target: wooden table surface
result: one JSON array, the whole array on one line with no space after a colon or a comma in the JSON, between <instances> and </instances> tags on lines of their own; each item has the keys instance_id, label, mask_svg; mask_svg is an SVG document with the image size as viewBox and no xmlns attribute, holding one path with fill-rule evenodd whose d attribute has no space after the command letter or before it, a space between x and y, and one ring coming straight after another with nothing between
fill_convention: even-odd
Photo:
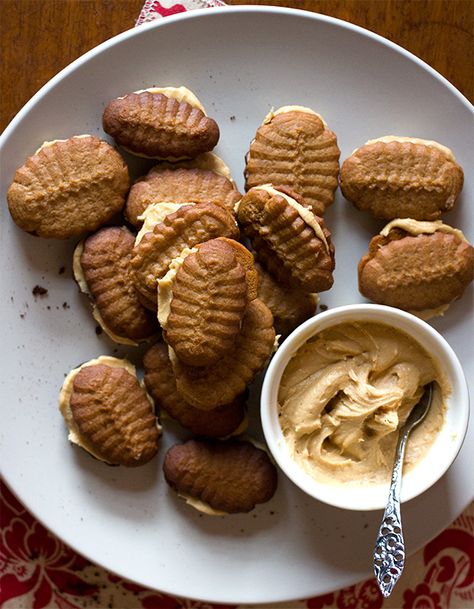
<instances>
[{"instance_id":1,"label":"wooden table surface","mask_svg":"<svg viewBox=\"0 0 474 609\"><path fill-rule=\"evenodd\" d=\"M47 81L70 62L101 42L133 26L145 0L0 0L0 130L1 132L29 98ZM474 101L473 62L474 36L474 0L293 0L271 1L228 0L228 4L238 5L253 4L285 6L309 10L340 18L371 30L401 45L428 63L443 75L469 99Z\"/></svg>"}]
</instances>

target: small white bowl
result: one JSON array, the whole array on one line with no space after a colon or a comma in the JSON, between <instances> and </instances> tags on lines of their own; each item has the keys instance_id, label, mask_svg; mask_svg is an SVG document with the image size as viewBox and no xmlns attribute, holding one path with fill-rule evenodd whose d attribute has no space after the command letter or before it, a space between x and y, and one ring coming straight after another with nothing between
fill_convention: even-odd
<instances>
[{"instance_id":1,"label":"small white bowl","mask_svg":"<svg viewBox=\"0 0 474 609\"><path fill-rule=\"evenodd\" d=\"M266 371L261 394L261 415L263 430L268 447L276 462L289 479L309 495L325 503L342 508L356 510L370 510L383 509L387 501L389 484L363 487L353 487L339 483L330 484L319 482L303 470L291 457L279 423L278 414L278 394L281 378L290 359L306 341L324 329L347 321L362 321L386 324L405 332L417 341L433 358L446 375L452 390L447 402L444 424L424 458L403 475L401 501L407 501L427 490L444 474L453 462L461 447L467 430L469 413L469 401L467 385L461 365L456 355L445 339L427 323L408 313L395 308L373 304L354 304L331 309L308 320L291 333L278 349Z\"/></svg>"}]
</instances>

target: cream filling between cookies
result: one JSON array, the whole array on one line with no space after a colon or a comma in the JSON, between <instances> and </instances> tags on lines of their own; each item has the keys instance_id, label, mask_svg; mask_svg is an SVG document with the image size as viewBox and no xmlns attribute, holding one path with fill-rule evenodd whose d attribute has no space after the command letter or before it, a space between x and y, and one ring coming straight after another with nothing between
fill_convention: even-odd
<instances>
[{"instance_id":1,"label":"cream filling between cookies","mask_svg":"<svg viewBox=\"0 0 474 609\"><path fill-rule=\"evenodd\" d=\"M179 87L152 87L133 92L137 94L145 92L149 92L153 94L163 94L180 102L185 102L194 107L202 111L205 116L207 116L206 112L200 101L198 99L190 90L183 86ZM162 160L172 162L186 160L190 158L186 156L176 157L151 157L142 153L135 152L124 146L123 149L132 154L144 158ZM122 96L117 99L122 99L127 96Z\"/></svg>"},{"instance_id":2,"label":"cream filling between cookies","mask_svg":"<svg viewBox=\"0 0 474 609\"><path fill-rule=\"evenodd\" d=\"M206 116L206 112L203 106L195 94L185 86L176 87L169 86L165 87L152 87L135 91L133 93L139 94L144 92L148 92L154 94L162 94L168 97L176 99L179 102L185 102L201 110ZM123 96L118 99L122 99L126 96Z\"/></svg>"},{"instance_id":3,"label":"cream filling between cookies","mask_svg":"<svg viewBox=\"0 0 474 609\"><path fill-rule=\"evenodd\" d=\"M79 135L75 135L70 137L71 138L63 139L57 139L49 141L45 141L34 153L35 155L39 153L42 149L52 146L57 143L62 143L74 138L81 139L90 137L94 137L89 134L83 134Z\"/></svg>"},{"instance_id":4,"label":"cream filling between cookies","mask_svg":"<svg viewBox=\"0 0 474 609\"><path fill-rule=\"evenodd\" d=\"M443 223L441 220L429 221L420 221L409 218L397 218L388 223L380 232L381 235L386 237L392 229L399 228L414 236L422 234L433 234L436 232L440 232L453 234L463 241L468 241L462 231Z\"/></svg>"},{"instance_id":5,"label":"cream filling between cookies","mask_svg":"<svg viewBox=\"0 0 474 609\"><path fill-rule=\"evenodd\" d=\"M186 503L198 511L207 515L214 516L225 516L230 515L230 513L212 508L209 504L197 498L191 496L185 493L177 492L178 496L186 501ZM252 438L244 437L243 439L248 441L258 448L266 452L274 465L275 463L273 457L265 446ZM237 435L236 431L230 435Z\"/></svg>"},{"instance_id":6,"label":"cream filling between cookies","mask_svg":"<svg viewBox=\"0 0 474 609\"><path fill-rule=\"evenodd\" d=\"M197 252L198 248L184 248L178 257L172 260L169 266L167 273L160 279L158 279L158 320L162 328L166 330L170 309L171 303L173 296L173 285L175 278L185 259L189 254Z\"/></svg>"},{"instance_id":7,"label":"cream filling between cookies","mask_svg":"<svg viewBox=\"0 0 474 609\"><path fill-rule=\"evenodd\" d=\"M379 142L385 143L396 142L408 142L416 144L421 144L429 147L433 147L439 149L450 161L456 162L453 152L447 147L435 141L422 139L420 138L404 136L387 135L377 138L369 140L363 145L365 146ZM361 148L356 148L352 154L353 154Z\"/></svg>"},{"instance_id":8,"label":"cream filling between cookies","mask_svg":"<svg viewBox=\"0 0 474 609\"><path fill-rule=\"evenodd\" d=\"M79 242L74 251L73 258L73 274L81 292L87 295L91 299L92 307L92 315L104 332L116 343L133 346L139 346L138 342L128 338L120 336L115 333L108 327L100 313L98 308L94 301L92 293L90 291L86 280L84 274L80 260L84 247L84 241Z\"/></svg>"},{"instance_id":9,"label":"cream filling between cookies","mask_svg":"<svg viewBox=\"0 0 474 609\"><path fill-rule=\"evenodd\" d=\"M72 443L84 449L97 459L103 462L106 462L94 449L84 436L80 432L75 422L70 406L70 399L73 392L74 379L83 368L93 365L101 364L113 367L123 368L132 375L136 377L136 369L128 360L116 358L111 356L100 356L97 358L93 359L70 371L64 381L60 392L59 401L59 408L69 431L68 440ZM139 383L144 389L154 413L154 404L151 398L145 389L143 383ZM157 422L158 429L162 429L161 428Z\"/></svg>"},{"instance_id":10,"label":"cream filling between cookies","mask_svg":"<svg viewBox=\"0 0 474 609\"><path fill-rule=\"evenodd\" d=\"M466 237L460 230L445 224L441 220L431 221L420 221L408 218L401 218L390 221L380 232L380 235L386 237L392 229L399 228L414 236L425 234L433 234L436 232L441 232L449 234L453 234L462 240L467 241ZM410 313L425 321L444 314L448 309L451 303L447 303L434 308L419 310L409 310Z\"/></svg>"},{"instance_id":11,"label":"cream filling between cookies","mask_svg":"<svg viewBox=\"0 0 474 609\"><path fill-rule=\"evenodd\" d=\"M195 202L187 202L179 203L162 201L153 203L147 206L143 213L137 219L143 222L142 226L136 236L135 241L135 247L140 241L147 232L151 232L156 225L161 223L169 215L175 212L181 207L188 205L195 205Z\"/></svg>"},{"instance_id":12,"label":"cream filling between cookies","mask_svg":"<svg viewBox=\"0 0 474 609\"><path fill-rule=\"evenodd\" d=\"M321 121L326 128L327 124L321 115L316 112L310 108L305 106L297 105L287 105L281 107L276 110L272 108L268 114L265 117L262 123L262 125L268 124L277 115L295 111L300 112L308 113L317 116Z\"/></svg>"},{"instance_id":13,"label":"cream filling between cookies","mask_svg":"<svg viewBox=\"0 0 474 609\"><path fill-rule=\"evenodd\" d=\"M323 231L316 219L312 211L299 203L296 200L284 193L279 191L269 184L261 185L253 188L263 190L274 196L282 196L292 208L296 210L304 222L313 229L316 235L323 243L328 254L329 252L329 246Z\"/></svg>"}]
</instances>

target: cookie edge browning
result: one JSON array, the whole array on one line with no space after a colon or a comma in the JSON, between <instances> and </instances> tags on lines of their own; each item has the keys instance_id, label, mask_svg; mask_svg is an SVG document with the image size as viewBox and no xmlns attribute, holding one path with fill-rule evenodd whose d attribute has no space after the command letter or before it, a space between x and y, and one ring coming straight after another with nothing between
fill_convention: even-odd
<instances>
[{"instance_id":1,"label":"cookie edge browning","mask_svg":"<svg viewBox=\"0 0 474 609\"><path fill-rule=\"evenodd\" d=\"M138 93L132 92L111 100L104 109L102 116L102 126L104 131L113 138L115 142L133 155L159 160L173 160L192 159L203 153L213 150L220 139L220 130L216 121L204 113L200 107L194 106L185 100L179 101L174 97L160 93L153 93L148 90L144 90ZM189 139L185 148L164 147L157 136L160 129L157 118L155 124L148 126L148 129L153 131L153 140L151 144L137 144L133 138L123 137L123 133L126 120L123 116L127 111L126 103L131 103L137 107L145 100L153 104L157 97L166 100L166 104L173 107L175 117L185 108L191 113L196 113L200 123L204 121L206 127L203 132L204 137L199 138L205 142L197 145L194 138ZM125 128L130 129L130 124ZM186 123L181 123L186 127Z\"/></svg>"},{"instance_id":2,"label":"cookie edge browning","mask_svg":"<svg viewBox=\"0 0 474 609\"><path fill-rule=\"evenodd\" d=\"M258 367L249 367L247 363L243 363L235 356L241 354L248 354L246 347L248 329L241 331L237 337L235 346L231 353L226 353L217 365L203 368L199 368L183 365L170 350L170 357L175 374L178 392L183 396L185 400L197 408L210 410L219 406L230 402L243 392L265 366L269 360L275 348L276 335L273 323L273 316L269 308L260 300L256 298L248 304L243 322L244 330L247 316L249 325L258 322L257 332L270 332L269 336L264 338L265 348L265 358L263 358L264 352L261 353L261 360ZM228 388L222 397L222 386L228 387L229 371L237 386L231 393ZM208 388L217 385L219 391L210 401L208 395ZM236 361L240 368L244 367L245 374L242 378L242 369L238 375L235 370ZM217 384L212 382L216 369L219 373ZM193 391L193 387L200 389L197 393ZM203 393L207 395L206 399L201 398Z\"/></svg>"},{"instance_id":3,"label":"cookie edge browning","mask_svg":"<svg viewBox=\"0 0 474 609\"><path fill-rule=\"evenodd\" d=\"M102 227L95 232L78 242L73 253L73 274L80 291L88 297L92 307L92 316L107 335L115 343L133 346L137 346L141 343L147 342L159 333L158 323L153 324L153 331L149 334L135 338L118 334L111 326L107 324L101 312L101 308L97 303L96 299L90 288L85 272L82 266L82 257L87 241L93 238L97 238L99 234L108 231L116 232L123 231L127 236L130 235L133 240L133 235L127 227L123 226L112 226L108 227ZM145 307L140 301L137 294L135 301L135 310L141 309L145 318L150 316L150 310ZM130 257L134 245L130 249Z\"/></svg>"},{"instance_id":4,"label":"cookie edge browning","mask_svg":"<svg viewBox=\"0 0 474 609\"><path fill-rule=\"evenodd\" d=\"M163 464L163 471L166 482L175 493L193 508L208 515L227 515L247 513L251 512L257 505L266 503L272 499L278 487L278 474L276 466L266 450L258 446L248 438L242 439L212 440L193 438L184 442L175 444L168 449ZM265 467L265 480L259 496L248 504L234 502L233 506L207 501L199 496L195 496L179 488L175 481L171 479L169 463L177 450L190 446L205 450L210 458L215 458L215 449L221 448L225 451L240 450L252 451L260 460L260 467ZM255 489L254 485L245 490L250 492Z\"/></svg>"},{"instance_id":5,"label":"cookie edge browning","mask_svg":"<svg viewBox=\"0 0 474 609\"><path fill-rule=\"evenodd\" d=\"M240 395L231 403L209 411L200 410L189 404L179 394L176 387L176 380L168 353L168 346L163 342L158 342L147 349L143 357L144 382L148 392L153 399L158 409L177 422L184 428L190 431L194 436L218 439L223 439L243 433L248 425L247 409L245 403L245 395ZM175 410L169 408L168 400L174 397L181 402L182 410L178 415ZM160 385L158 389L154 378L156 374L160 375ZM167 388L166 396L161 394L165 391L164 385L172 384L172 388ZM218 420L217 425L215 419L217 415ZM187 414L183 417L184 410ZM234 423L229 426L229 421Z\"/></svg>"},{"instance_id":6,"label":"cookie edge browning","mask_svg":"<svg viewBox=\"0 0 474 609\"><path fill-rule=\"evenodd\" d=\"M449 149L443 150L444 146L438 143L418 138L403 138L399 136L383 136L383 138L370 140L352 152L342 163L339 178L339 183L342 195L348 201L358 210L369 214L378 219L384 219L388 221L397 218L410 218L422 221L431 221L440 218L442 214L451 211L454 207L464 186L464 172L461 166L456 160ZM375 206L373 202L367 202L364 192L372 188L368 186L354 188L350 179L354 163L364 163L359 157L371 149L380 149L379 157L386 151L388 146L393 144L398 145L400 149L416 146L423 146L433 154L440 154L444 159L445 164L450 164L450 186L442 204L428 212L418 212L414 209L406 210L406 201L402 200L395 211L389 213L382 204ZM386 191L396 192L400 190L400 199L414 198L411 190L405 192L403 188L393 188L388 181L386 187L374 187L380 194L380 201L384 200ZM426 189L422 187L421 192L426 193ZM392 203L390 209L394 208ZM452 156L447 155L448 151Z\"/></svg>"},{"instance_id":7,"label":"cookie edge browning","mask_svg":"<svg viewBox=\"0 0 474 609\"><path fill-rule=\"evenodd\" d=\"M162 428L155 410L155 405L144 384L137 378L135 366L128 359L122 359L111 356L99 356L80 365L69 372L63 382L59 396L59 409L63 417L68 433L68 439L71 444L78 446L97 460L109 465L121 465L127 467L131 467L143 465L153 459L158 451L158 442L162 432ZM100 366L112 368L119 368L123 369L134 379L148 401L150 405L150 410L154 418L154 423L156 427L156 450L144 462L122 463L109 461L99 448L84 435L76 422L70 402L74 392L74 383L77 376L83 369L92 366Z\"/></svg>"},{"instance_id":8,"label":"cookie edge browning","mask_svg":"<svg viewBox=\"0 0 474 609\"><path fill-rule=\"evenodd\" d=\"M183 237L187 232L184 215L196 215L191 226L198 223L206 210L217 210L224 215L226 227L230 237L239 237L240 233L236 220L232 214L223 206L211 203L203 203L179 207L177 211L165 217L163 221L155 226L152 231L146 233L138 244L133 248L130 262L131 276L132 281L138 293L140 300L145 307L156 311L158 298L157 289L152 291L145 281L144 276L154 276L155 281L165 276L172 258L165 269L161 269L161 276L145 271L157 263L154 251L158 241L172 242L163 249L166 251L172 248L177 239L184 240L183 244L178 248L180 253L186 247L191 248L204 241L193 239L189 240L189 236ZM212 235L210 239L221 235ZM164 250L160 251L160 259ZM146 258L145 263L142 258Z\"/></svg>"},{"instance_id":9,"label":"cookie edge browning","mask_svg":"<svg viewBox=\"0 0 474 609\"><path fill-rule=\"evenodd\" d=\"M373 237L369 243L368 252L360 260L358 264L358 283L360 293L373 302L396 307L427 319L443 313L452 303L462 297L465 290L474 278L474 249L471 244L454 234L446 233L424 233L414 236L398 228L392 228L385 237L379 234ZM394 296L389 299L379 295L373 285L368 288L367 266L374 260L382 249L394 242L399 242L405 239L417 239L421 237L426 244L426 239L455 239L461 246L464 242L467 247L467 255L470 259L465 267L472 270L467 280L460 283L460 288L448 301L439 299L423 303L423 306L414 307L412 303L405 302L399 297ZM403 297L403 288L401 284L394 289L393 293L402 291ZM370 276L377 274L371 265L370 270Z\"/></svg>"},{"instance_id":10,"label":"cookie edge browning","mask_svg":"<svg viewBox=\"0 0 474 609\"><path fill-rule=\"evenodd\" d=\"M130 175L128 167L120 153L108 142L96 136L85 134L83 135L75 135L63 140L54 140L50 142L45 142L31 155L27 157L22 165L18 167L8 188L6 197L10 215L15 224L22 230L29 234L43 238L64 240L75 237L79 237L86 233L95 231L108 222L124 208L128 192L130 188ZM57 226L54 230L45 228L44 213L40 214L40 220L26 222L22 219L25 213L18 213L18 209L25 211L26 207L30 206L31 202L25 200L25 193L31 188L21 183L22 172L30 171L27 166L38 161L42 167L46 167L48 163L48 157L53 147L76 146L78 140L89 140L104 150L112 160L111 164L115 165L115 181L120 183L120 189L117 185L114 189L114 197L118 202L107 213L90 225L83 221L74 224L82 224L81 228L66 229L58 230ZM42 199L49 199L44 187L45 194ZM107 187L110 191L110 180L107 180ZM76 204L75 210L79 209Z\"/></svg>"},{"instance_id":11,"label":"cookie edge browning","mask_svg":"<svg viewBox=\"0 0 474 609\"><path fill-rule=\"evenodd\" d=\"M243 232L249 239L255 252L255 257L265 269L278 282L293 288L298 288L307 293L326 291L330 289L334 283L335 257L335 249L330 231L327 227L323 218L317 215L305 205L303 198L287 187L267 184L253 187L244 195L238 205L237 218ZM261 223L261 219L254 218L246 220L241 216L245 211L245 207L256 203L260 208L260 214L268 215L268 205L272 199L276 199L277 203L284 206L290 215L287 224L287 228L295 222L302 222L306 227L298 232L299 238L307 228L320 244L320 252L316 258L321 266L321 256L327 269L318 267L323 274L324 278L314 278L310 280L301 276L301 272L296 273L280 251L278 252L268 239L268 226ZM275 263L270 266L265 262L268 258L272 261L275 257L280 264ZM303 242L308 248L308 238Z\"/></svg>"}]
</instances>

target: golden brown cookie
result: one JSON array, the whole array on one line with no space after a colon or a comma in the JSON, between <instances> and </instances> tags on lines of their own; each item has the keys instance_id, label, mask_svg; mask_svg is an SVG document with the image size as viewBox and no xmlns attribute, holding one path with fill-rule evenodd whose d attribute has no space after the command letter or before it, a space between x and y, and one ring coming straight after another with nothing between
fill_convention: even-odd
<instances>
[{"instance_id":1,"label":"golden brown cookie","mask_svg":"<svg viewBox=\"0 0 474 609\"><path fill-rule=\"evenodd\" d=\"M289 334L298 326L316 313L318 298L316 294L311 294L305 293L296 288L290 288L279 283L269 273L264 270L262 266L257 264L259 276L258 298L264 302L271 311L273 316L276 334L285 337Z\"/></svg>"},{"instance_id":2,"label":"golden brown cookie","mask_svg":"<svg viewBox=\"0 0 474 609\"><path fill-rule=\"evenodd\" d=\"M134 284L140 295L140 299L145 306L153 310L157 308L157 280L165 276L171 262L178 257L184 248L191 248L198 244L220 236L239 238L239 231L235 220L231 213L221 206L210 203L202 203L179 208L176 212L169 215L150 232L146 233L138 244L133 249L131 260L131 273Z\"/></svg>"},{"instance_id":3,"label":"golden brown cookie","mask_svg":"<svg viewBox=\"0 0 474 609\"><path fill-rule=\"evenodd\" d=\"M96 137L85 135L46 143L17 170L7 193L8 205L12 218L21 229L41 237L64 239L95 230L107 222L123 208L130 183L128 169L119 153L106 142Z\"/></svg>"},{"instance_id":4,"label":"golden brown cookie","mask_svg":"<svg viewBox=\"0 0 474 609\"><path fill-rule=\"evenodd\" d=\"M193 158L200 154L213 149L219 140L219 127L213 119L206 116L200 108L161 93L143 91L138 93L132 93L111 101L105 108L102 121L104 131L113 137L117 143L133 153L152 158Z\"/></svg>"},{"instance_id":5,"label":"golden brown cookie","mask_svg":"<svg viewBox=\"0 0 474 609\"><path fill-rule=\"evenodd\" d=\"M232 403L207 411L193 407L184 400L177 391L175 377L168 354L168 346L160 341L148 349L144 355L143 364L145 373L144 381L148 391L161 411L165 411L170 416L195 435L220 438L226 437L235 433L240 433L246 428L246 410L243 396L237 397Z\"/></svg>"},{"instance_id":6,"label":"golden brown cookie","mask_svg":"<svg viewBox=\"0 0 474 609\"><path fill-rule=\"evenodd\" d=\"M151 203L161 202L186 203L188 202L203 203L210 202L223 205L233 214L234 204L242 197L235 185L229 178L209 169L162 166L158 165L151 169L147 175L135 182L130 191L125 207L125 215L128 221L135 226L140 227L143 221L138 218Z\"/></svg>"},{"instance_id":7,"label":"golden brown cookie","mask_svg":"<svg viewBox=\"0 0 474 609\"><path fill-rule=\"evenodd\" d=\"M223 441L193 440L172 446L166 454L163 467L165 478L169 485L193 507L208 514L227 514L251 511L257 504L269 501L275 493L277 486L277 470L266 452L258 448L249 442L231 439Z\"/></svg>"},{"instance_id":8,"label":"golden brown cookie","mask_svg":"<svg viewBox=\"0 0 474 609\"><path fill-rule=\"evenodd\" d=\"M389 305L410 311L426 318L443 313L451 302L461 297L465 289L474 278L474 249L465 239L461 232L440 222L422 222L410 220L392 222L378 235L371 240L368 253L359 261L359 289L362 294L376 303Z\"/></svg>"},{"instance_id":9,"label":"golden brown cookie","mask_svg":"<svg viewBox=\"0 0 474 609\"><path fill-rule=\"evenodd\" d=\"M375 216L382 219L407 218L422 220L433 220L439 218L441 214L452 209L463 185L463 171L449 149L435 142L414 138L387 136L369 142L356 150L344 162L341 168L340 183L343 196L360 210L369 212Z\"/></svg>"},{"instance_id":10,"label":"golden brown cookie","mask_svg":"<svg viewBox=\"0 0 474 609\"><path fill-rule=\"evenodd\" d=\"M145 464L154 457L158 449L158 441L161 429L155 416L151 398L137 379L134 367L128 361L106 356L86 363L70 372L63 383L60 396L60 408L68 428L70 441L80 446L97 458L109 464L133 467Z\"/></svg>"},{"instance_id":11,"label":"golden brown cookie","mask_svg":"<svg viewBox=\"0 0 474 609\"><path fill-rule=\"evenodd\" d=\"M80 289L90 297L94 306L93 315L105 332L116 342L126 344L135 344L148 339L159 331L159 327L155 315L141 304L130 277L130 258L134 243L134 237L130 231L124 227L107 227L101 229L77 245L74 255L74 274Z\"/></svg>"},{"instance_id":12,"label":"golden brown cookie","mask_svg":"<svg viewBox=\"0 0 474 609\"><path fill-rule=\"evenodd\" d=\"M164 339L173 349L177 358L184 363L191 366L210 366L233 348L248 301L248 289L245 269L238 260L233 247L221 239L213 239L202 244L186 256L178 270L172 269L159 284L159 308L163 308L162 301L165 297L162 288L162 282L168 283L168 275L173 273L169 303L165 316L159 313L160 324L165 330Z\"/></svg>"},{"instance_id":13,"label":"golden brown cookie","mask_svg":"<svg viewBox=\"0 0 474 609\"><path fill-rule=\"evenodd\" d=\"M270 183L288 187L301 196L317 215L322 216L327 208L334 200L334 193L338 185L339 159L340 154L336 136L327 126L320 116L309 109L298 106L287 106L269 114L258 129L250 147L246 160L245 176L247 190L255 186Z\"/></svg>"},{"instance_id":14,"label":"golden brown cookie","mask_svg":"<svg viewBox=\"0 0 474 609\"><path fill-rule=\"evenodd\" d=\"M188 403L203 410L209 410L231 402L246 390L247 385L253 381L258 372L262 370L271 356L275 343L275 333L272 315L267 306L257 298L249 303L245 312L241 330L237 336L232 350L224 354L218 362L208 367L201 367L189 366L181 362L171 353L172 363L176 378L177 390Z\"/></svg>"},{"instance_id":15,"label":"golden brown cookie","mask_svg":"<svg viewBox=\"0 0 474 609\"><path fill-rule=\"evenodd\" d=\"M325 226L324 221L307 208L296 194L285 188L262 185L250 189L243 197L238 205L237 218L243 232L250 240L257 259L276 280L284 285L300 289L308 293L329 290L333 283L334 251L329 230Z\"/></svg>"}]
</instances>

